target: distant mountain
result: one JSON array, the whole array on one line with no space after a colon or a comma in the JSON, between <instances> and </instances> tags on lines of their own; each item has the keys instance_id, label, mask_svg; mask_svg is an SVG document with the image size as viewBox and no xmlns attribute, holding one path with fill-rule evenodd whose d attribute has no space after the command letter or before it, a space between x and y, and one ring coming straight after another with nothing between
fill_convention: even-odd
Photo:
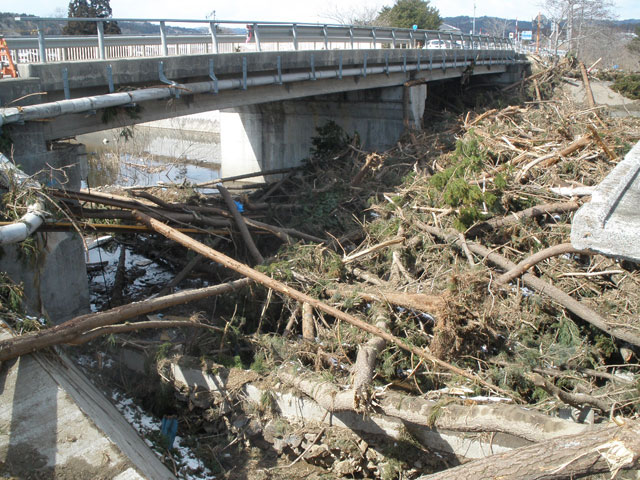
<instances>
[{"instance_id":1,"label":"distant mountain","mask_svg":"<svg viewBox=\"0 0 640 480\"><path fill-rule=\"evenodd\" d=\"M36 16L26 14L6 12L0 12L0 34L6 36L19 36L36 35L38 23L28 20L15 21L15 17L27 18ZM134 22L118 22L123 35L159 35L159 27L157 24ZM66 23L59 21L48 21L46 22L38 22L46 35L62 35L62 29ZM208 33L208 27L191 28L175 27L168 25L166 30L168 34L187 34Z\"/></svg>"},{"instance_id":2,"label":"distant mountain","mask_svg":"<svg viewBox=\"0 0 640 480\"><path fill-rule=\"evenodd\" d=\"M5 12L0 12L0 35L10 36L29 35L35 35L37 31L37 23L30 21L16 21L14 17L34 17L33 15ZM516 19L508 19L484 16L476 18L476 32L504 36L516 30ZM123 34L130 35L159 35L159 28L157 24L133 22L118 22ZM468 16L443 17L444 23L457 27L464 33L472 32L473 18ZM640 19L627 19L608 22L621 32L634 32L636 27L640 25ZM193 28L174 27L167 25L167 34L196 34L208 33L208 26ZM49 21L40 24L46 35L61 35L64 22ZM518 19L517 27L519 31L534 30L533 19ZM232 29L224 29L225 33L232 33L245 34L245 28L236 28ZM544 30L550 30L550 24L543 17L542 21Z\"/></svg>"},{"instance_id":3,"label":"distant mountain","mask_svg":"<svg viewBox=\"0 0 640 480\"><path fill-rule=\"evenodd\" d=\"M515 32L516 26L516 19L507 19L496 17L490 17L484 16L476 18L476 32L499 35L503 35L503 32ZM468 16L458 16L454 17L443 17L444 23L460 28L465 33L472 32L473 18ZM621 32L633 32L636 27L640 25L640 19L626 19L624 20L617 20L606 22ZM537 28L536 19L526 19L522 18L517 20L517 25L518 31L534 30ZM541 16L542 29L550 30L550 22L543 16Z\"/></svg>"},{"instance_id":4,"label":"distant mountain","mask_svg":"<svg viewBox=\"0 0 640 480\"><path fill-rule=\"evenodd\" d=\"M481 33L502 34L502 31L511 32L515 31L516 27L516 19L506 19L495 17L482 16L476 18L476 25L475 29L476 33ZM459 16L455 17L443 17L444 23L457 27L464 33L471 33L473 26L473 18L468 16ZM517 25L519 31L532 29L532 22L521 19L517 19Z\"/></svg>"}]
</instances>

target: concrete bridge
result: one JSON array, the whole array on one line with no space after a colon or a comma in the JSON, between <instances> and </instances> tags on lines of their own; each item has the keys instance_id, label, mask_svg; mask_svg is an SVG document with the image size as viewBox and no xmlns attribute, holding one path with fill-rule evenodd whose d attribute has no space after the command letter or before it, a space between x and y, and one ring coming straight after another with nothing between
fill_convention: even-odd
<instances>
[{"instance_id":1,"label":"concrete bridge","mask_svg":"<svg viewBox=\"0 0 640 480\"><path fill-rule=\"evenodd\" d=\"M466 82L483 75L485 82L514 81L522 72L524 61L517 56L510 41L502 38L393 28L247 22L206 21L210 35L167 36L165 20L156 20L160 25L160 36L128 37L98 35L94 37L19 38L6 40L18 61L20 79L3 82L0 95L0 126L8 129L14 141L16 157L30 164L35 152L44 152L46 143L93 131L221 109L221 146L225 175L249 169L272 169L295 164L307 155L314 129L331 118L350 132L358 131L365 148L385 149L394 144L405 128L420 128L428 82L459 77ZM249 36L219 33L227 24L248 26ZM126 58L118 57L148 53L162 56ZM426 49L432 41L447 48ZM28 94L19 107L10 103ZM94 57L72 62L63 58ZM87 19L101 25L104 19ZM240 52L217 53L232 49Z\"/></svg>"},{"instance_id":2,"label":"concrete bridge","mask_svg":"<svg viewBox=\"0 0 640 480\"><path fill-rule=\"evenodd\" d=\"M526 64L506 38L393 28L273 23L178 20L182 23L206 23L209 34L173 36L167 34L167 20L157 20L161 35L140 37L103 35L103 19L72 19L98 23L98 36L48 38L41 32L34 38L6 38L19 69L19 78L0 80L0 127L13 143L13 160L28 174L39 172L43 183L78 190L82 174L83 159L84 146L64 140L80 134L220 109L220 135L223 175L293 166L307 156L316 127L332 119L350 133L357 132L365 149L383 150L393 146L406 128L421 128L429 83L453 78L465 82L514 82L521 76ZM57 291L59 274L40 274L34 309L58 322L82 312L88 300L81 245L77 238L56 233L48 242L49 251L43 271L56 272L63 268L73 294L67 299ZM29 282L18 263L6 254L8 272ZM223 32L226 24L248 26L247 35ZM71 19L36 19L62 22ZM439 48L425 48L435 43Z\"/></svg>"}]
</instances>

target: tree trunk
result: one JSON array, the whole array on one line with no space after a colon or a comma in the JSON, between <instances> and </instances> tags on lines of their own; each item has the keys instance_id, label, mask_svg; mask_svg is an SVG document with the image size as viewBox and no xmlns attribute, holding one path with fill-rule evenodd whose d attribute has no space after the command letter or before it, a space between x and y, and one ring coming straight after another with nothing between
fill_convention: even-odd
<instances>
[{"instance_id":1,"label":"tree trunk","mask_svg":"<svg viewBox=\"0 0 640 480\"><path fill-rule=\"evenodd\" d=\"M73 341L77 337L93 329L109 325L144 314L163 309L180 304L230 292L250 284L250 279L241 279L229 283L193 290L189 290L166 296L129 304L102 312L80 316L51 328L9 339L0 342L0 362L4 361L48 347Z\"/></svg>"},{"instance_id":2,"label":"tree trunk","mask_svg":"<svg viewBox=\"0 0 640 480\"><path fill-rule=\"evenodd\" d=\"M311 342L315 342L315 326L313 314L313 307L308 303L306 302L302 304L302 333L303 339Z\"/></svg>"},{"instance_id":3,"label":"tree trunk","mask_svg":"<svg viewBox=\"0 0 640 480\"><path fill-rule=\"evenodd\" d=\"M216 187L224 199L231 213L245 243L255 262L259 264L264 263L264 258L258 250L248 229L244 219L240 213L227 189L220 184L219 183Z\"/></svg>"},{"instance_id":4,"label":"tree trunk","mask_svg":"<svg viewBox=\"0 0 640 480\"><path fill-rule=\"evenodd\" d=\"M387 344L384 339L377 337L373 337L364 345L359 345L356 361L353 367L353 395L354 407L356 411L366 413L370 410L370 406L372 398L372 383L375 373L375 368L378 355L383 351ZM387 330L386 320L382 316L375 325L383 330Z\"/></svg>"},{"instance_id":5,"label":"tree trunk","mask_svg":"<svg viewBox=\"0 0 640 480\"><path fill-rule=\"evenodd\" d=\"M385 390L377 394L375 413L399 419L410 424L440 430L475 433L499 432L511 435L532 442L546 441L562 435L578 434L593 429L591 426L548 416L541 413L513 405L462 405L432 401L423 398L401 394L390 390ZM294 374L288 366L283 366L277 373L279 379L310 397L323 408L332 413L355 411L353 390L343 390L325 379L316 375L303 375L297 370Z\"/></svg>"},{"instance_id":6,"label":"tree trunk","mask_svg":"<svg viewBox=\"0 0 640 480\"><path fill-rule=\"evenodd\" d=\"M436 474L420 477L420 480L500 479L505 480L539 480L572 479L600 473L611 472L615 474L621 468L627 469L637 467L640 454L640 423L628 420L622 427L613 426L572 436L565 436L474 461Z\"/></svg>"}]
</instances>

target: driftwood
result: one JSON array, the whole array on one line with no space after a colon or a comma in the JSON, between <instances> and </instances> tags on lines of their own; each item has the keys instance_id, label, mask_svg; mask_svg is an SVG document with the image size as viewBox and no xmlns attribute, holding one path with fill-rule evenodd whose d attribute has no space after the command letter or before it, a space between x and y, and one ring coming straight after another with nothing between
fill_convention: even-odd
<instances>
[{"instance_id":1,"label":"driftwood","mask_svg":"<svg viewBox=\"0 0 640 480\"><path fill-rule=\"evenodd\" d=\"M291 171L278 181L273 184L257 201L259 202L263 202L284 185L293 175L296 171Z\"/></svg>"},{"instance_id":2,"label":"driftwood","mask_svg":"<svg viewBox=\"0 0 640 480\"><path fill-rule=\"evenodd\" d=\"M521 170L516 177L516 181L521 182L525 179L530 169L539 164L543 166L549 166L555 163L565 156L591 143L591 135L583 135L571 143L567 146L563 148L537 158L525 165Z\"/></svg>"},{"instance_id":3,"label":"driftwood","mask_svg":"<svg viewBox=\"0 0 640 480\"><path fill-rule=\"evenodd\" d=\"M430 428L460 432L499 432L509 434L531 442L545 441L561 435L575 434L591 430L591 426L548 416L541 413L514 405L484 405L472 404L468 405L448 404L386 390L376 395L376 413L400 419L410 424ZM280 380L296 388L311 398L330 413L355 410L353 400L353 390L344 390L322 378L315 376L305 375L293 370L294 365L287 365L278 370L277 375Z\"/></svg>"},{"instance_id":4,"label":"driftwood","mask_svg":"<svg viewBox=\"0 0 640 480\"><path fill-rule=\"evenodd\" d=\"M638 467L640 456L640 423L636 421L628 421L622 426L611 426L595 431L590 431L576 435L561 437L470 462L466 464L431 475L420 477L420 480L496 479L507 480L537 480L572 479L600 473L612 473L613 479L620 469L629 469Z\"/></svg>"},{"instance_id":5,"label":"driftwood","mask_svg":"<svg viewBox=\"0 0 640 480\"><path fill-rule=\"evenodd\" d=\"M105 335L129 332L146 329L180 328L184 327L193 328L203 328L219 332L223 330L222 328L194 321L164 320L158 321L146 321L106 326L97 328L80 335L67 343L73 345L78 345L86 343L101 336Z\"/></svg>"},{"instance_id":6,"label":"driftwood","mask_svg":"<svg viewBox=\"0 0 640 480\"><path fill-rule=\"evenodd\" d=\"M571 212L577 210L581 204L575 201L559 202L539 205L517 212L511 212L507 217L496 217L472 226L466 233L467 237L474 237L486 232L489 232L501 228L517 224L527 219L544 215L557 214Z\"/></svg>"},{"instance_id":7,"label":"driftwood","mask_svg":"<svg viewBox=\"0 0 640 480\"><path fill-rule=\"evenodd\" d=\"M612 404L604 400L596 398L591 395L580 393L575 393L567 392L556 386L537 373L529 374L529 377L534 384L549 393L555 396L566 404L576 407L581 407L585 405L590 405L600 409L603 413L608 414L612 408Z\"/></svg>"},{"instance_id":8,"label":"driftwood","mask_svg":"<svg viewBox=\"0 0 640 480\"><path fill-rule=\"evenodd\" d=\"M559 66L560 64L556 65L553 65L541 71L520 80L514 83L502 88L502 91L507 91L517 87L523 84L528 81L538 78L540 78Z\"/></svg>"},{"instance_id":9,"label":"driftwood","mask_svg":"<svg viewBox=\"0 0 640 480\"><path fill-rule=\"evenodd\" d=\"M117 306L122 305L123 301L123 297L125 286L126 280L125 276L126 270L126 248L122 245L120 245L119 259L117 267L114 281L112 297L111 302L113 306Z\"/></svg>"},{"instance_id":10,"label":"driftwood","mask_svg":"<svg viewBox=\"0 0 640 480\"><path fill-rule=\"evenodd\" d=\"M490 109L478 116L472 121L469 123L465 122L464 126L465 128L469 128L478 123L482 120L493 114L497 112L497 109Z\"/></svg>"},{"instance_id":11,"label":"driftwood","mask_svg":"<svg viewBox=\"0 0 640 480\"><path fill-rule=\"evenodd\" d=\"M352 385L354 410L365 413L370 409L373 395L371 387L375 372L375 367L378 355L383 351L387 343L384 339L377 337L373 337L365 344L359 346L355 364L353 366L353 381ZM375 325L382 330L387 330L387 325L385 319L381 318Z\"/></svg>"},{"instance_id":12,"label":"driftwood","mask_svg":"<svg viewBox=\"0 0 640 480\"><path fill-rule=\"evenodd\" d=\"M431 314L436 316L445 310L447 302L443 296L431 295L416 293L373 289L376 292L363 292L356 288L345 285L341 285L339 289L327 289L328 295L334 295L338 294L342 296L349 295L355 295L364 300L370 302L381 302L388 303L405 308Z\"/></svg>"},{"instance_id":13,"label":"driftwood","mask_svg":"<svg viewBox=\"0 0 640 480\"><path fill-rule=\"evenodd\" d=\"M525 272L538 263L552 257L569 253L578 254L590 254L590 252L574 248L571 243L564 243L547 248L540 251L523 260L514 268L501 275L495 280L499 283L505 284L520 276Z\"/></svg>"},{"instance_id":14,"label":"driftwood","mask_svg":"<svg viewBox=\"0 0 640 480\"><path fill-rule=\"evenodd\" d=\"M247 277L279 293L290 297L302 303L307 302L313 307L369 333L379 336L389 342L393 342L401 348L437 365L480 384L489 389L508 396L512 394L460 368L441 360L426 350L406 343L399 338L379 328L305 294L267 276L207 246L140 212L136 212L136 216L143 222L161 234L205 256L210 259Z\"/></svg>"},{"instance_id":15,"label":"driftwood","mask_svg":"<svg viewBox=\"0 0 640 480\"><path fill-rule=\"evenodd\" d=\"M290 336L291 332L297 321L297 320L301 313L302 307L300 303L297 303L295 308L291 312L290 316L284 330L283 335L284 338L288 338Z\"/></svg>"},{"instance_id":16,"label":"driftwood","mask_svg":"<svg viewBox=\"0 0 640 480\"><path fill-rule=\"evenodd\" d=\"M588 76L586 68L583 62L580 62L579 66L581 71L583 83L585 88L588 104L590 108L594 108L596 105L595 101Z\"/></svg>"},{"instance_id":17,"label":"driftwood","mask_svg":"<svg viewBox=\"0 0 640 480\"><path fill-rule=\"evenodd\" d=\"M138 225L104 224L80 221L76 221L72 222L47 222L40 226L38 231L47 232L73 231L84 230L88 233L106 232L115 233L149 233L153 231L146 226ZM183 233L202 234L228 235L228 230L216 230L210 229L204 230L200 228L185 228L179 227L176 229ZM13 224L15 222L0 222L0 226Z\"/></svg>"},{"instance_id":18,"label":"driftwood","mask_svg":"<svg viewBox=\"0 0 640 480\"><path fill-rule=\"evenodd\" d=\"M249 284L251 280L241 279L229 283L193 290L188 290L162 297L129 304L101 312L84 315L77 317L48 329L25 334L8 340L0 341L0 361L5 361L41 349L55 345L72 342L80 336L92 330L117 323L140 315L213 296L230 292Z\"/></svg>"},{"instance_id":19,"label":"driftwood","mask_svg":"<svg viewBox=\"0 0 640 480\"><path fill-rule=\"evenodd\" d=\"M246 224L244 220L227 189L219 183L216 187L225 201L229 210L232 214L236 224L247 247L255 262L259 264L264 262L264 258L256 246L249 232Z\"/></svg>"},{"instance_id":20,"label":"driftwood","mask_svg":"<svg viewBox=\"0 0 640 480\"><path fill-rule=\"evenodd\" d=\"M361 251L353 253L349 255L345 255L342 260L345 264L355 261L360 258L392 245L400 244L405 240L404 237L396 237L373 246L367 248Z\"/></svg>"},{"instance_id":21,"label":"driftwood","mask_svg":"<svg viewBox=\"0 0 640 480\"><path fill-rule=\"evenodd\" d=\"M635 346L640 348L640 338L633 330L618 326L610 325L607 320L585 305L544 280L527 273L522 278L526 285L544 294L583 320L614 337ZM516 268L516 264L483 246L473 242L467 242L470 250L506 271ZM422 230L457 246L461 248L456 234L446 232L438 228L427 225L421 222L416 222Z\"/></svg>"},{"instance_id":22,"label":"driftwood","mask_svg":"<svg viewBox=\"0 0 640 480\"><path fill-rule=\"evenodd\" d=\"M301 167L290 167L286 168L283 168L263 171L244 174L228 177L219 178L214 180L197 184L194 187L198 188L203 187L213 187L219 183L222 183L240 180L242 179L281 174L290 172L298 169Z\"/></svg>"},{"instance_id":23,"label":"driftwood","mask_svg":"<svg viewBox=\"0 0 640 480\"><path fill-rule=\"evenodd\" d=\"M227 211L217 207L167 203L145 192L136 192L135 195L151 199L158 205L162 205L161 209L150 203L142 203L138 201L117 195L67 191L63 192L54 189L51 195L121 208L122 210L87 209L70 206L70 209L80 216L90 218L136 220L130 210L141 208L148 215L161 220L170 220L178 223L201 224L217 227L231 227L233 215ZM291 237L300 238L304 240L319 243L325 243L324 239L310 235L292 228L285 228L272 225L244 216L244 222L249 226L260 231L265 231L273 234L286 243L294 243ZM228 235L228 232L218 231L214 233ZM145 228L137 225L137 229Z\"/></svg>"},{"instance_id":24,"label":"driftwood","mask_svg":"<svg viewBox=\"0 0 640 480\"><path fill-rule=\"evenodd\" d=\"M311 342L315 341L315 324L313 316L313 309L310 304L306 302L302 304L302 333L303 339Z\"/></svg>"},{"instance_id":25,"label":"driftwood","mask_svg":"<svg viewBox=\"0 0 640 480\"><path fill-rule=\"evenodd\" d=\"M617 156L613 152L607 145L597 131L592 125L588 124L586 126L590 131L593 139L594 139L607 155L611 161L617 161Z\"/></svg>"},{"instance_id":26,"label":"driftwood","mask_svg":"<svg viewBox=\"0 0 640 480\"><path fill-rule=\"evenodd\" d=\"M163 288L159 293L158 291L158 296L162 296L167 294L171 292L181 281L185 279L190 272L195 268L197 264L201 262L203 258L201 255L198 254L193 257L173 279L166 285ZM214 242L215 242L220 239L215 239Z\"/></svg>"}]
</instances>

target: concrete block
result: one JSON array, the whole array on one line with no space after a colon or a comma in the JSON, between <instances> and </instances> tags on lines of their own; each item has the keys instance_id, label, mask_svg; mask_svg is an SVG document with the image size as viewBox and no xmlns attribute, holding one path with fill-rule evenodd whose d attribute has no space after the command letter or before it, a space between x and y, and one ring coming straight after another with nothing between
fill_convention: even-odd
<instances>
[{"instance_id":1,"label":"concrete block","mask_svg":"<svg viewBox=\"0 0 640 480\"><path fill-rule=\"evenodd\" d=\"M605 178L596 188L592 195L591 201L580 208L576 213L573 219L571 233L571 242L575 248L593 250L606 255L635 262L640 262L640 245L638 241L640 234L640 215L637 208L640 203L640 141L632 149L625 157Z\"/></svg>"},{"instance_id":2,"label":"concrete block","mask_svg":"<svg viewBox=\"0 0 640 480\"><path fill-rule=\"evenodd\" d=\"M49 355L32 354L24 356L3 366L0 376L0 433L0 477L5 478L114 478L130 480L146 478L175 479L116 409L65 356L53 358ZM5 325L0 334L1 339L10 337Z\"/></svg>"},{"instance_id":3,"label":"concrete block","mask_svg":"<svg viewBox=\"0 0 640 480\"><path fill-rule=\"evenodd\" d=\"M50 232L35 235L36 242L35 251L20 245L6 245L2 247L2 255L0 259L0 270L4 271L14 283L24 284L24 303L28 313L37 316L42 316L57 324L79 315L89 313L89 296L86 267L84 259L82 242L76 233L67 233Z\"/></svg>"}]
</instances>

